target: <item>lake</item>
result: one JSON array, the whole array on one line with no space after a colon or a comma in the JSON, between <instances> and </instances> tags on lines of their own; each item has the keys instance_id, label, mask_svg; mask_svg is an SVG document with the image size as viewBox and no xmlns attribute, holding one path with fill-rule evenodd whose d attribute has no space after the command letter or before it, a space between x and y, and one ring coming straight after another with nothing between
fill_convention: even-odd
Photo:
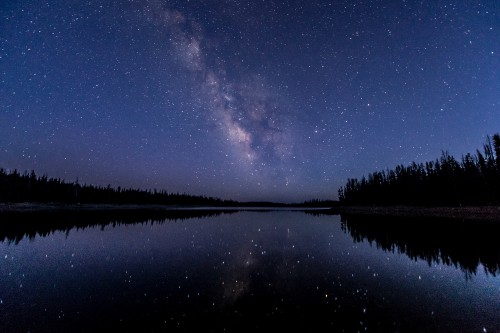
<instances>
[{"instance_id":1,"label":"lake","mask_svg":"<svg viewBox=\"0 0 500 333\"><path fill-rule=\"evenodd\" d=\"M283 211L199 211L171 213L74 213L27 214L0 219L0 332L93 331L112 328L117 331L135 331L138 324L143 332L179 331L260 331L267 329L304 331L463 332L500 332L500 227L495 224L452 220L426 220L328 215L317 212Z\"/></svg>"}]
</instances>

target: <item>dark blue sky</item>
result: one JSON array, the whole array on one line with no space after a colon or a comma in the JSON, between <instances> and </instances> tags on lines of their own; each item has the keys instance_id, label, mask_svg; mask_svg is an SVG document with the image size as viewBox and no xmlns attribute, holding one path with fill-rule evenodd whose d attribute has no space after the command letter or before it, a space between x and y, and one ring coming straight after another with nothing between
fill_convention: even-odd
<instances>
[{"instance_id":1,"label":"dark blue sky","mask_svg":"<svg viewBox=\"0 0 500 333\"><path fill-rule=\"evenodd\" d=\"M458 157L481 146L487 135L500 131L500 5L498 1L261 1L253 0L25 1L7 0L0 5L0 168L36 171L40 174L99 185L151 188L245 200L300 201L313 198L337 198L337 190L347 179L397 165L436 159L444 149Z\"/></svg>"}]
</instances>

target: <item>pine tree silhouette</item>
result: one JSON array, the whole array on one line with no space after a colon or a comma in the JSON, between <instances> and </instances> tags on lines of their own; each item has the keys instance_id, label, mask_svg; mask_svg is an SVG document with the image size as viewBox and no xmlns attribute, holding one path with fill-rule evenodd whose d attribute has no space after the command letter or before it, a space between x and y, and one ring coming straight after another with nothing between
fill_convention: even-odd
<instances>
[{"instance_id":1,"label":"pine tree silhouette","mask_svg":"<svg viewBox=\"0 0 500 333\"><path fill-rule=\"evenodd\" d=\"M497 132L492 138L488 136L482 152L477 150L475 155L467 154L458 161L447 152L443 152L440 158L434 161L418 164L414 162L408 166L398 165L394 170L376 171L361 179L348 179L345 185L338 190L340 203L346 205L443 205L448 206L471 205L493 205L500 204L500 136Z\"/></svg>"}]
</instances>

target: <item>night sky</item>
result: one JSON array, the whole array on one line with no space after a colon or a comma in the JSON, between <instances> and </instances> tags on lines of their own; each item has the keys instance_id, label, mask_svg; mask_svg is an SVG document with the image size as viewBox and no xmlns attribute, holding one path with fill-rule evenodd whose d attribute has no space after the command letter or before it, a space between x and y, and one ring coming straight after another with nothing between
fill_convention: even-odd
<instances>
[{"instance_id":1,"label":"night sky","mask_svg":"<svg viewBox=\"0 0 500 333\"><path fill-rule=\"evenodd\" d=\"M0 5L0 167L10 170L35 170L36 174L89 184L135 187L243 200L301 201L314 198L337 199L337 189L349 178L404 164L434 160L444 149L457 157L474 151L484 143L486 136L500 131L500 1L480 1L318 1L219 0L83 1L79 0L29 1L5 0Z\"/></svg>"}]
</instances>

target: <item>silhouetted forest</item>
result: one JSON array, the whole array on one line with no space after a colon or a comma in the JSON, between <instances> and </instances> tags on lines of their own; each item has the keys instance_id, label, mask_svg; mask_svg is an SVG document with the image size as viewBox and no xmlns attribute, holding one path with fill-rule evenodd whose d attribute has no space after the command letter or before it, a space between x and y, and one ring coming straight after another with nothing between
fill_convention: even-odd
<instances>
[{"instance_id":1,"label":"silhouetted forest","mask_svg":"<svg viewBox=\"0 0 500 333\"><path fill-rule=\"evenodd\" d=\"M48 178L46 175L38 177L35 172L20 174L16 169L10 173L3 169L0 169L0 202L24 202L82 204L131 204L170 205L197 205L220 206L231 206L236 204L236 201L223 200L216 198L183 194L178 194L167 193L166 191L131 189L114 188L109 185L106 187L102 187L90 185L81 185L77 182L71 183L66 182L60 179Z\"/></svg>"},{"instance_id":2,"label":"silhouetted forest","mask_svg":"<svg viewBox=\"0 0 500 333\"><path fill-rule=\"evenodd\" d=\"M476 273L481 264L486 272L495 276L500 273L500 245L497 240L500 232L500 226L496 223L483 223L460 221L449 219L431 219L365 216L353 215L341 215L342 229L352 237L355 242L367 241L383 251L402 253L414 260L421 259L426 261L429 265L442 263L450 266L459 267L465 274L467 279Z\"/></svg>"},{"instance_id":3,"label":"silhouetted forest","mask_svg":"<svg viewBox=\"0 0 500 333\"><path fill-rule=\"evenodd\" d=\"M109 185L105 187L89 185L80 185L78 181L70 183L60 179L50 178L46 176L37 176L34 171L21 173L16 170L9 172L0 167L0 203L19 203L23 202L38 203L88 204L137 205L170 205L193 206L232 207L328 207L335 205L333 201L315 199L302 203L290 204L270 202L240 202L233 200L224 200L217 198L175 193L169 193L163 190L145 190L128 188L124 189L120 187L114 188Z\"/></svg>"},{"instance_id":4,"label":"silhouetted forest","mask_svg":"<svg viewBox=\"0 0 500 333\"><path fill-rule=\"evenodd\" d=\"M418 164L414 162L410 166L399 165L393 170L373 172L360 180L356 179L348 179L346 185L338 190L340 203L344 205L438 205L449 206L472 205L495 205L500 204L500 136L497 132L492 138L488 137L486 142L483 146L483 152L477 149L476 154L467 154L459 161L445 151L438 160Z\"/></svg>"}]
</instances>

